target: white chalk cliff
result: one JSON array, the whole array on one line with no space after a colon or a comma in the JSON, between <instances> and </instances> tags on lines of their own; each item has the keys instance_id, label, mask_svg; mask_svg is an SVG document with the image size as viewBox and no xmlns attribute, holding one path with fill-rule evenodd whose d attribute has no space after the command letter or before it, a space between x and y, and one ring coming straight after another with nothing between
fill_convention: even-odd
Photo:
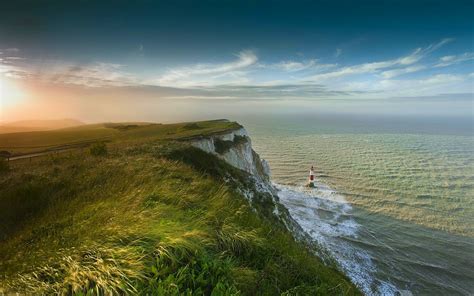
<instances>
[{"instance_id":1,"label":"white chalk cliff","mask_svg":"<svg viewBox=\"0 0 474 296\"><path fill-rule=\"evenodd\" d=\"M268 164L265 160L260 158L258 154L252 149L251 140L246 130L243 127L238 129L233 130L223 133L219 133L191 140L191 145L204 151L215 155L219 158L224 160L231 165L248 173L254 176L260 180L268 182L270 178L270 169ZM226 149L219 150L219 145L226 145Z\"/></svg>"},{"instance_id":2,"label":"white chalk cliff","mask_svg":"<svg viewBox=\"0 0 474 296\"><path fill-rule=\"evenodd\" d=\"M249 173L251 182L254 185L250 187L235 183L235 189L248 199L256 211L264 212L267 217L271 216L281 223L292 232L296 239L308 241L308 236L290 215L288 211L279 201L277 190L270 181L270 168L267 162L263 159L253 150L250 137L245 129L243 127L236 129L191 139L188 142L193 146L218 157L234 167Z\"/></svg>"}]
</instances>

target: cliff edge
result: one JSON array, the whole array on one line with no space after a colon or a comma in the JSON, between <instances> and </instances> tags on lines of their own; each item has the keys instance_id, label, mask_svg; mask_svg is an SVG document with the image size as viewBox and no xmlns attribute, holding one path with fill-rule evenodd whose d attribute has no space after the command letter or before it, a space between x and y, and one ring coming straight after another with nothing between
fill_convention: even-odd
<instances>
[{"instance_id":1,"label":"cliff edge","mask_svg":"<svg viewBox=\"0 0 474 296\"><path fill-rule=\"evenodd\" d=\"M219 158L222 159L231 165L248 173L254 176L261 181L268 182L270 179L270 169L268 164L265 160L260 158L258 154L253 150L250 137L244 127L240 127L240 128L221 133L204 136L190 140L191 145L211 154L215 155Z\"/></svg>"},{"instance_id":2,"label":"cliff edge","mask_svg":"<svg viewBox=\"0 0 474 296\"><path fill-rule=\"evenodd\" d=\"M290 215L288 211L279 201L277 190L271 183L270 179L271 173L269 165L265 159L261 158L257 152L253 149L251 139L245 128L240 125L236 128L222 132L210 134L192 138L188 140L191 145L224 161L233 167L248 174L245 176L246 182L242 182L242 178L237 178L234 176L227 176L226 181L233 184L234 188L249 200L256 210L268 218L275 219L294 235L296 239L303 241L307 244L314 244L306 233L294 219ZM322 253L320 249L316 248L318 254L327 260L327 256Z\"/></svg>"},{"instance_id":3,"label":"cliff edge","mask_svg":"<svg viewBox=\"0 0 474 296\"><path fill-rule=\"evenodd\" d=\"M278 195L269 178L269 168L253 149L247 132L238 123L220 120L190 123L135 125L115 123L85 126L70 130L27 133L37 146L70 144L67 139L92 139L100 129L102 153L94 153L94 149L70 149L61 153L42 154L32 159L10 160L8 169L0 172L0 295L282 295L361 295L356 287L333 265L325 263L316 255L313 245L304 243L305 236L278 200ZM16 135L9 138L12 149L23 149Z\"/></svg>"}]
</instances>

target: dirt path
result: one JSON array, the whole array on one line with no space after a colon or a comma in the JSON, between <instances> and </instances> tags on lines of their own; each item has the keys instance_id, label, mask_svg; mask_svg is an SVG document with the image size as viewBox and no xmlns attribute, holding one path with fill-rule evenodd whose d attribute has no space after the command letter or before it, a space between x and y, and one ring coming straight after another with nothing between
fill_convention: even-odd
<instances>
[{"instance_id":1,"label":"dirt path","mask_svg":"<svg viewBox=\"0 0 474 296\"><path fill-rule=\"evenodd\" d=\"M93 140L85 141L77 143L65 144L57 146L51 146L48 148L44 150L21 154L14 155L8 159L11 161L29 158L37 157L49 154L64 152L80 148L84 148L90 146L90 145L100 141L101 140L103 141L104 139L95 139Z\"/></svg>"}]
</instances>

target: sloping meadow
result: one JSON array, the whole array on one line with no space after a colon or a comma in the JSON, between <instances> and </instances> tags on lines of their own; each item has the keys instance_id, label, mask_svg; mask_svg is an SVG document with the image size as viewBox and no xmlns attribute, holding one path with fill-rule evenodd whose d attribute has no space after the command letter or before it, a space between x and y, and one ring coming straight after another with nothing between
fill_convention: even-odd
<instances>
[{"instance_id":1,"label":"sloping meadow","mask_svg":"<svg viewBox=\"0 0 474 296\"><path fill-rule=\"evenodd\" d=\"M12 162L9 170L0 174L0 293L18 292L22 294L99 295L131 294L162 295L328 295L352 295L360 293L342 274L332 267L324 265L307 247L295 241L288 231L246 200L232 184L224 181L230 175L245 181L246 174L231 167L224 162L183 142L142 140L136 142L130 141L108 144L107 155L95 156L85 151L77 151Z\"/></svg>"}]
</instances>

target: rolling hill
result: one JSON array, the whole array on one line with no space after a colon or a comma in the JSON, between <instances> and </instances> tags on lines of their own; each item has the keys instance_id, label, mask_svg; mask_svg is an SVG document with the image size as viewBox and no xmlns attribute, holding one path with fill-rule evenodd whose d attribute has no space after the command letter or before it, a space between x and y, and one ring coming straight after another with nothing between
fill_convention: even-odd
<instances>
[{"instance_id":1,"label":"rolling hill","mask_svg":"<svg viewBox=\"0 0 474 296\"><path fill-rule=\"evenodd\" d=\"M59 120L27 120L11 122L0 125L0 134L7 133L27 132L36 131L50 130L80 126L85 124L80 121L72 119L61 119Z\"/></svg>"},{"instance_id":2,"label":"rolling hill","mask_svg":"<svg viewBox=\"0 0 474 296\"><path fill-rule=\"evenodd\" d=\"M359 291L331 262L330 258L321 259L322 250L305 239L293 223L284 207L280 205L257 154L242 158L239 153L247 153L250 143L248 136L233 134L243 130L238 123L221 120L167 125L100 124L55 131L30 133L27 140L17 136L8 138L9 148L18 153L26 145L42 147L61 147L79 141L93 140L86 145L103 145L100 151L84 146L69 149L62 153L47 153L37 157L10 161L8 167L0 171L0 293L79 295L294 295L360 295ZM209 153L199 149L198 145L207 145L214 150ZM253 166L246 170L245 163Z\"/></svg>"}]
</instances>

